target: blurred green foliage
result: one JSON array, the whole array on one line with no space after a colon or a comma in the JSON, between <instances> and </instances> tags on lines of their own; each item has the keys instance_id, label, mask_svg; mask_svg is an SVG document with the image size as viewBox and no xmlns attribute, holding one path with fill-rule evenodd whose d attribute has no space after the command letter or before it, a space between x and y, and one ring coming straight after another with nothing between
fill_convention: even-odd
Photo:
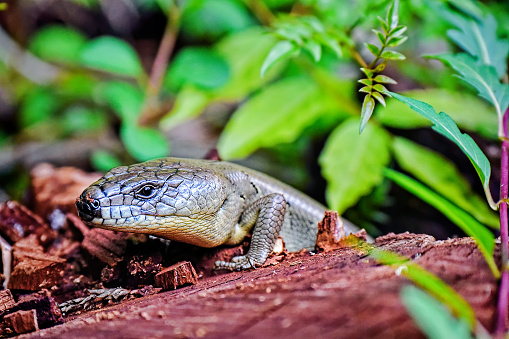
<instances>
[{"instance_id":1,"label":"blurred green foliage","mask_svg":"<svg viewBox=\"0 0 509 339\"><path fill-rule=\"evenodd\" d=\"M390 10L391 0L328 1L324 0L186 0L131 0L131 10L139 20L135 25L153 26L152 49L144 50L145 30L132 34L114 28L114 21L97 26L90 18L108 17L105 4L98 0L73 0L67 4L89 18L85 25L66 18L33 23L25 40L6 19L20 13L10 8L2 12L5 35L20 45L22 54L35 56L41 64L28 71L38 78L41 66L51 66L52 76L41 81L23 76L23 66L5 50L0 55L0 81L16 121L0 128L0 144L9 146L28 141L55 142L84 136L97 137L107 134L122 142L123 150L98 149L90 154L92 165L103 171L119 164L170 155L169 131L207 111L217 112L218 104L229 104L218 116L232 115L219 129L217 147L222 159L229 160L244 158L261 149L277 154L289 153L294 168L304 168L303 155L323 142L319 163L327 183L326 194L329 207L343 213L353 206L370 206L370 212L355 213L363 227L387 219L375 210L387 204L389 191L383 168L397 166L423 182L458 207L470 211L477 220L495 228L496 218L482 201L475 185L471 187L460 169L433 150L405 139L416 129L430 126L430 122L415 114L404 103L382 97L386 87L412 98L428 102L438 111L446 111L462 130L475 133L490 142L496 139L497 114L472 88L453 77L450 69L421 56L446 52L457 52L457 43L474 55L483 56L483 51L468 43L468 23L477 20L480 31L499 52L494 56L497 81L507 70L501 66L507 57L509 11L503 2L421 0L401 2L398 22ZM361 136L355 129L362 112L365 129ZM28 6L19 10L37 12L37 8ZM357 91L363 88L366 96L359 97ZM370 62L379 69L369 71ZM361 74L359 66L368 70Z\"/></svg>"}]
</instances>

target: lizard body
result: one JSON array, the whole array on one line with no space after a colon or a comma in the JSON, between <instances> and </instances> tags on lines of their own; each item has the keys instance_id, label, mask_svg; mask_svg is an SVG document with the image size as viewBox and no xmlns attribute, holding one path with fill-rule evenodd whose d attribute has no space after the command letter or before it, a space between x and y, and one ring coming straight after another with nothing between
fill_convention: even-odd
<instances>
[{"instance_id":1,"label":"lizard body","mask_svg":"<svg viewBox=\"0 0 509 339\"><path fill-rule=\"evenodd\" d=\"M143 233L205 247L214 247L222 244L237 245L253 228L253 235L249 251L246 255L233 258L231 262L216 262L216 268L243 269L262 265L272 250L277 239L281 235L289 252L304 248L313 249L316 239L317 223L323 218L325 207L292 187L264 174L233 163L205 160L173 158L161 158L134 165L115 167L85 190L76 201L79 216L89 225L116 231ZM353 233L359 230L353 225L343 219L346 233Z\"/></svg>"}]
</instances>

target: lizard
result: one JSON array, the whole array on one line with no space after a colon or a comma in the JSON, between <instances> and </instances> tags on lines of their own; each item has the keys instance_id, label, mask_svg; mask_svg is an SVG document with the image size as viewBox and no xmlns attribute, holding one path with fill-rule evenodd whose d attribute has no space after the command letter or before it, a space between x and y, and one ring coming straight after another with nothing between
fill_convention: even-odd
<instances>
[{"instance_id":1,"label":"lizard","mask_svg":"<svg viewBox=\"0 0 509 339\"><path fill-rule=\"evenodd\" d=\"M234 257L230 262L220 261L215 262L215 269L239 270L260 267L272 251L280 234L288 251L296 251L305 248L313 251L316 239L318 222L323 218L326 207L292 187L260 172L230 162L198 159L168 158L156 159L133 165L115 167L83 191L76 201L78 215L87 225L115 231L142 233L208 248L223 245L235 245L240 243L252 229L252 237L249 249L245 255ZM345 234L356 233L359 229L343 218Z\"/></svg>"}]
</instances>

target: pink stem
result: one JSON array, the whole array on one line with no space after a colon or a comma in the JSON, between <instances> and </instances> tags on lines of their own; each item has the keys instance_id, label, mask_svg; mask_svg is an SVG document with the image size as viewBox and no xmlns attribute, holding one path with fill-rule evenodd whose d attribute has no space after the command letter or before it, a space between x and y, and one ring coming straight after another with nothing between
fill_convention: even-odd
<instances>
[{"instance_id":1,"label":"pink stem","mask_svg":"<svg viewBox=\"0 0 509 339\"><path fill-rule=\"evenodd\" d=\"M506 332L506 325L509 303L509 281L508 258L509 251L508 238L508 207L507 200L509 196L509 140L508 125L509 107L504 114L503 124L504 134L502 143L501 168L501 175L500 198L501 202L500 207L500 219L501 241L502 246L501 251L501 268L502 272L501 281L499 289L499 293L497 309L497 315L496 336L502 338Z\"/></svg>"}]
</instances>

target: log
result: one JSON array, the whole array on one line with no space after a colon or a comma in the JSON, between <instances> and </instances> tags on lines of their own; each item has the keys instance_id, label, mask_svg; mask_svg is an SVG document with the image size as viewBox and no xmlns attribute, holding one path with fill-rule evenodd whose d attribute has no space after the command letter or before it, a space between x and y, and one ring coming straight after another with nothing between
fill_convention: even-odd
<instances>
[{"instance_id":1,"label":"log","mask_svg":"<svg viewBox=\"0 0 509 339\"><path fill-rule=\"evenodd\" d=\"M165 290L171 289L175 289L182 286L189 285L195 285L198 281L198 276L192 264L188 261L184 261L173 265L165 269L159 273L155 277L155 282L157 287L161 287Z\"/></svg>"}]
</instances>

